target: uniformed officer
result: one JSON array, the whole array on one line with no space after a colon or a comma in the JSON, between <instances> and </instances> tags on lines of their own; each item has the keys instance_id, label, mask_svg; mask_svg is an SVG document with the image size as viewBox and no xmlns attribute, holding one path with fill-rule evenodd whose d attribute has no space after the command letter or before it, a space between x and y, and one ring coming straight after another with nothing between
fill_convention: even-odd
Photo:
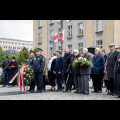
<instances>
[{"instance_id":1,"label":"uniformed officer","mask_svg":"<svg viewBox=\"0 0 120 120\"><path fill-rule=\"evenodd\" d=\"M30 91L34 92L35 86L35 81L37 84L37 93L41 93L42 92L43 78L43 72L45 64L45 59L42 55L41 52L42 54L42 49L38 48L36 51L36 55L38 55L34 58L33 62L34 76L35 74L34 79L32 86L32 90Z\"/></svg>"},{"instance_id":2,"label":"uniformed officer","mask_svg":"<svg viewBox=\"0 0 120 120\"><path fill-rule=\"evenodd\" d=\"M33 61L35 57L34 56L34 51L30 50L29 57L28 61L27 61L26 65L29 65L33 67ZM33 92L32 87L32 83L33 85L34 79L30 86L29 92Z\"/></svg>"},{"instance_id":3,"label":"uniformed officer","mask_svg":"<svg viewBox=\"0 0 120 120\"><path fill-rule=\"evenodd\" d=\"M26 65L30 65L33 66L33 61L35 57L34 56L34 51L30 50L29 57L28 61L27 61Z\"/></svg>"}]
</instances>

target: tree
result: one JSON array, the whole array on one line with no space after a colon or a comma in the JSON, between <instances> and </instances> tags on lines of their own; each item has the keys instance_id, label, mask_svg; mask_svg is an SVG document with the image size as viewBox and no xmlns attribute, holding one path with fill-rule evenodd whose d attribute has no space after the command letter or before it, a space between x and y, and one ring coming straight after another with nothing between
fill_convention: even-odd
<instances>
[{"instance_id":1,"label":"tree","mask_svg":"<svg viewBox=\"0 0 120 120\"><path fill-rule=\"evenodd\" d=\"M34 50L34 56L38 56L36 54L37 46Z\"/></svg>"},{"instance_id":2,"label":"tree","mask_svg":"<svg viewBox=\"0 0 120 120\"><path fill-rule=\"evenodd\" d=\"M2 65L4 57L2 56L4 56L3 53L4 52L1 46L0 47L0 68Z\"/></svg>"},{"instance_id":3,"label":"tree","mask_svg":"<svg viewBox=\"0 0 120 120\"><path fill-rule=\"evenodd\" d=\"M20 66L25 65L29 57L29 52L27 48L26 47L22 47L24 48L19 52L18 59L19 60L17 60Z\"/></svg>"}]
</instances>

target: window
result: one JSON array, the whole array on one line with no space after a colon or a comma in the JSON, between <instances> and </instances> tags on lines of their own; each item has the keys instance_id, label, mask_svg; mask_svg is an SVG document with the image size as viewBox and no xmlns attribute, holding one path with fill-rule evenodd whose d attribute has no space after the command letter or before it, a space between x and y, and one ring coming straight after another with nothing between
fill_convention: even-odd
<instances>
[{"instance_id":1,"label":"window","mask_svg":"<svg viewBox=\"0 0 120 120\"><path fill-rule=\"evenodd\" d=\"M97 20L96 27L97 25L97 30L96 31L98 32L103 31L103 21L101 20Z\"/></svg>"},{"instance_id":2,"label":"window","mask_svg":"<svg viewBox=\"0 0 120 120\"><path fill-rule=\"evenodd\" d=\"M68 37L72 37L72 25L71 25L69 26L68 27Z\"/></svg>"},{"instance_id":3,"label":"window","mask_svg":"<svg viewBox=\"0 0 120 120\"><path fill-rule=\"evenodd\" d=\"M51 34L50 42L54 42L53 41L55 35L55 33L52 29L50 34Z\"/></svg>"},{"instance_id":4,"label":"window","mask_svg":"<svg viewBox=\"0 0 120 120\"><path fill-rule=\"evenodd\" d=\"M42 43L42 34L40 32L38 35L38 42L39 44Z\"/></svg>"},{"instance_id":5,"label":"window","mask_svg":"<svg viewBox=\"0 0 120 120\"><path fill-rule=\"evenodd\" d=\"M42 20L39 20L38 23L38 27L42 27Z\"/></svg>"},{"instance_id":6,"label":"window","mask_svg":"<svg viewBox=\"0 0 120 120\"><path fill-rule=\"evenodd\" d=\"M79 43L78 46L79 50L79 54L82 54L83 47L83 43Z\"/></svg>"},{"instance_id":7,"label":"window","mask_svg":"<svg viewBox=\"0 0 120 120\"><path fill-rule=\"evenodd\" d=\"M53 24L54 22L54 20L50 20L50 24Z\"/></svg>"},{"instance_id":8,"label":"window","mask_svg":"<svg viewBox=\"0 0 120 120\"><path fill-rule=\"evenodd\" d=\"M103 41L99 40L101 41L97 41L96 44L98 47L103 48Z\"/></svg>"},{"instance_id":9,"label":"window","mask_svg":"<svg viewBox=\"0 0 120 120\"><path fill-rule=\"evenodd\" d=\"M71 54L72 52L72 45L68 45L68 49L69 47Z\"/></svg>"},{"instance_id":10,"label":"window","mask_svg":"<svg viewBox=\"0 0 120 120\"><path fill-rule=\"evenodd\" d=\"M80 23L79 26L79 35L83 35L83 23Z\"/></svg>"},{"instance_id":11,"label":"window","mask_svg":"<svg viewBox=\"0 0 120 120\"><path fill-rule=\"evenodd\" d=\"M50 52L54 51L53 50L53 47L50 47Z\"/></svg>"}]
</instances>

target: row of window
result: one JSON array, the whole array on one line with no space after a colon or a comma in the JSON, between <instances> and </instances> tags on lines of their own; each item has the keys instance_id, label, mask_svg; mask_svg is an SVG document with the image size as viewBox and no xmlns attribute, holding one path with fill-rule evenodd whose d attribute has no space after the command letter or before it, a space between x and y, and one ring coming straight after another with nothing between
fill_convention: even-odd
<instances>
[{"instance_id":1,"label":"row of window","mask_svg":"<svg viewBox=\"0 0 120 120\"><path fill-rule=\"evenodd\" d=\"M100 40L96 42L96 46L101 47L99 48L103 48L103 42L104 41ZM83 43L79 43L78 46L79 53L81 54L83 49ZM71 43L69 46L68 44L68 49L69 47L71 54L73 52L72 45ZM52 46L51 48L50 46L50 51L54 51ZM61 46L58 46L58 50L61 50Z\"/></svg>"},{"instance_id":2,"label":"row of window","mask_svg":"<svg viewBox=\"0 0 120 120\"><path fill-rule=\"evenodd\" d=\"M104 31L103 30L103 20L96 20L96 32ZM83 22L81 23L79 23L78 26L78 34L79 36L85 34L83 33L84 31L84 26ZM68 37L72 37L72 28L73 28L71 24L69 27L68 25ZM39 20L39 25L37 26L42 27L42 20ZM54 20L50 20L50 24L53 24L54 22ZM61 28L58 28L58 34L60 30L61 33ZM72 20L65 20L69 22L70 21ZM52 35L54 35L53 32ZM58 21L58 20L57 19L57 21Z\"/></svg>"},{"instance_id":3,"label":"row of window","mask_svg":"<svg viewBox=\"0 0 120 120\"><path fill-rule=\"evenodd\" d=\"M1 44L6 44L19 45L23 45L30 46L28 45L33 46L33 44L31 44L25 43L27 44L23 43L20 43L7 41L0 41Z\"/></svg>"},{"instance_id":4,"label":"row of window","mask_svg":"<svg viewBox=\"0 0 120 120\"><path fill-rule=\"evenodd\" d=\"M3 46L3 49L13 49L18 50L22 50L23 47L15 47L7 46Z\"/></svg>"}]
</instances>

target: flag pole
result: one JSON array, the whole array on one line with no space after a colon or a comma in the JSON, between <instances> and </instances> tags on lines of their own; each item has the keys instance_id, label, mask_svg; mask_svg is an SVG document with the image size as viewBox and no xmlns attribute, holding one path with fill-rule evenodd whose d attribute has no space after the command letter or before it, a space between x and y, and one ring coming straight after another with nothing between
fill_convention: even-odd
<instances>
[{"instance_id":1,"label":"flag pole","mask_svg":"<svg viewBox=\"0 0 120 120\"><path fill-rule=\"evenodd\" d=\"M63 26L63 20L61 20L61 32L62 34ZM61 57L62 55L62 44L63 46L62 42L62 38L61 41Z\"/></svg>"}]
</instances>

